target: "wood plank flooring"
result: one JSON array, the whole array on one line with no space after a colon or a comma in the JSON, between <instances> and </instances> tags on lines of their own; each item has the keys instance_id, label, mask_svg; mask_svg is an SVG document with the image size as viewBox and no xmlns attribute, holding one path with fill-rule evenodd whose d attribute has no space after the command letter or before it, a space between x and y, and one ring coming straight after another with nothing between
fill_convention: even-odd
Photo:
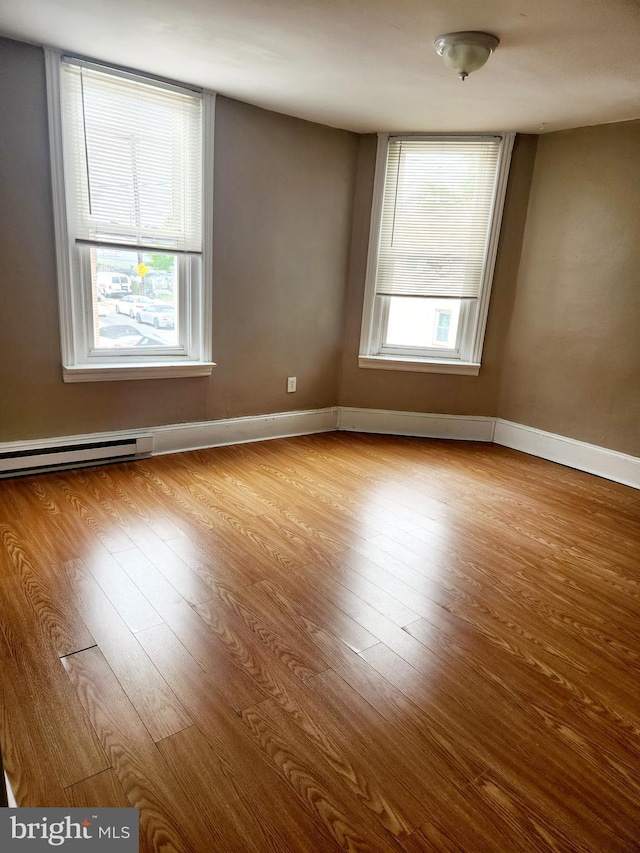
<instances>
[{"instance_id":1,"label":"wood plank flooring","mask_svg":"<svg viewBox=\"0 0 640 853\"><path fill-rule=\"evenodd\" d=\"M548 851L608 853L640 851L640 492L493 445L332 433L223 448L0 482L0 745L19 806L135 806L140 809L141 850L184 853L322 853L326 851L505 853Z\"/></svg>"}]
</instances>

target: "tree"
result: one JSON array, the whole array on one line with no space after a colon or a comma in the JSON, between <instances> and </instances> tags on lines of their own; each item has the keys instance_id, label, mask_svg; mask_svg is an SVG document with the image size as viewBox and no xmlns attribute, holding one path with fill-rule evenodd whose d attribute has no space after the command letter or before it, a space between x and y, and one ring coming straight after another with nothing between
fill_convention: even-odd
<instances>
[{"instance_id":1,"label":"tree","mask_svg":"<svg viewBox=\"0 0 640 853\"><path fill-rule=\"evenodd\" d=\"M172 273L174 267L175 257L172 255L161 253L153 253L149 255L150 261L149 267L154 271L159 272Z\"/></svg>"}]
</instances>

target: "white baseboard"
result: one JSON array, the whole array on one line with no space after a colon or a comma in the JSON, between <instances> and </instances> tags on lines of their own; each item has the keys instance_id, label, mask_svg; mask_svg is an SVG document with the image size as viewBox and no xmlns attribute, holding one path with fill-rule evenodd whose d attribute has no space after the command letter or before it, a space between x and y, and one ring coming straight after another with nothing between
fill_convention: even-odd
<instances>
[{"instance_id":1,"label":"white baseboard","mask_svg":"<svg viewBox=\"0 0 640 853\"><path fill-rule=\"evenodd\" d=\"M338 418L338 430L447 439L491 442L505 446L626 485L640 490L640 458L498 418L433 414L344 407L340 407Z\"/></svg>"},{"instance_id":2,"label":"white baseboard","mask_svg":"<svg viewBox=\"0 0 640 853\"><path fill-rule=\"evenodd\" d=\"M127 454L133 458L221 446L337 430L338 408L330 408L234 418L203 422L155 426L140 430L115 431L0 443L0 477L28 474L29 470L21 470L20 466L25 453L41 456L46 452L47 467L34 468L33 473L41 473L45 470L61 470L116 461L119 448L109 452L109 458L100 459L91 449L75 451L75 445L85 448L94 443L106 444L126 440L134 443L134 448ZM58 463L50 460L53 450L65 444L65 458ZM35 456L28 455L28 461L34 460Z\"/></svg>"},{"instance_id":3,"label":"white baseboard","mask_svg":"<svg viewBox=\"0 0 640 853\"><path fill-rule=\"evenodd\" d=\"M490 417L432 414L347 407L329 408L152 427L136 431L118 431L96 434L71 436L0 444L0 456L41 448L49 448L64 441L78 444L93 441L116 441L139 434L154 445L146 450L154 455L338 430L444 439L492 442L636 488L640 490L640 458L579 441L524 425Z\"/></svg>"},{"instance_id":4,"label":"white baseboard","mask_svg":"<svg viewBox=\"0 0 640 853\"><path fill-rule=\"evenodd\" d=\"M346 407L341 407L339 411L338 430L387 434L421 437L491 442L493 438L494 417L448 415Z\"/></svg>"},{"instance_id":5,"label":"white baseboard","mask_svg":"<svg viewBox=\"0 0 640 853\"><path fill-rule=\"evenodd\" d=\"M495 422L493 442L505 446L626 485L640 490L640 458L531 427L503 420L498 418Z\"/></svg>"},{"instance_id":6,"label":"white baseboard","mask_svg":"<svg viewBox=\"0 0 640 853\"><path fill-rule=\"evenodd\" d=\"M330 408L280 413L156 427L149 428L154 437L153 455L177 452L226 445L331 431L337 429L338 419L338 408Z\"/></svg>"}]
</instances>

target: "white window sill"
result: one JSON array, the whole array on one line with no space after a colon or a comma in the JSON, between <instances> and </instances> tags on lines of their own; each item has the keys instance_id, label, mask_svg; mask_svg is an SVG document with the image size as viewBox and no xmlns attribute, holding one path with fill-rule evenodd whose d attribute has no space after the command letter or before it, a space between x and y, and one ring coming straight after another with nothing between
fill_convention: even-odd
<instances>
[{"instance_id":1,"label":"white window sill","mask_svg":"<svg viewBox=\"0 0 640 853\"><path fill-rule=\"evenodd\" d=\"M368 356L360 355L358 363L360 368L400 371L436 373L478 376L481 367L480 363L466 362L455 360L421 358L409 357Z\"/></svg>"},{"instance_id":2,"label":"white window sill","mask_svg":"<svg viewBox=\"0 0 640 853\"><path fill-rule=\"evenodd\" d=\"M116 381L206 376L211 375L215 362L168 362L163 364L153 363L139 363L133 364L111 363L104 363L93 365L82 365L63 367L63 379L65 383Z\"/></svg>"}]
</instances>

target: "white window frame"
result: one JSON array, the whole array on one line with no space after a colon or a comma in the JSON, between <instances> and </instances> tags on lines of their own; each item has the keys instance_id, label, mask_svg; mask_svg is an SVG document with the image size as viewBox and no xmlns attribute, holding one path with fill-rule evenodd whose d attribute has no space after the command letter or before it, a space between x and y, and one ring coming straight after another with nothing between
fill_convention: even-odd
<instances>
[{"instance_id":1,"label":"white window frame","mask_svg":"<svg viewBox=\"0 0 640 853\"><path fill-rule=\"evenodd\" d=\"M515 133L500 132L479 134L379 133L378 138L361 333L358 365L363 368L470 375L479 375L492 283ZM385 345L383 338L388 318L389 297L376 296L376 285L379 239L389 141L399 137L419 139L449 139L498 137L502 140L483 275L478 300L462 299L456 344L452 349L403 347Z\"/></svg>"},{"instance_id":2,"label":"white window frame","mask_svg":"<svg viewBox=\"0 0 640 853\"><path fill-rule=\"evenodd\" d=\"M134 72L46 48L45 53L57 271L59 302L63 380L68 383L81 382L203 376L210 375L215 364L212 360L213 159L215 94L186 85L173 83L139 72ZM196 261L187 254L177 253L179 290L178 332L182 347L145 348L144 353L120 352L92 347L93 312L91 300L89 253L71 238L68 230L62 136L61 96L60 75L63 56L143 82L150 81L201 93L203 102L203 230L201 268L197 287L190 279L190 271ZM136 246L118 246L135 252Z\"/></svg>"}]
</instances>

